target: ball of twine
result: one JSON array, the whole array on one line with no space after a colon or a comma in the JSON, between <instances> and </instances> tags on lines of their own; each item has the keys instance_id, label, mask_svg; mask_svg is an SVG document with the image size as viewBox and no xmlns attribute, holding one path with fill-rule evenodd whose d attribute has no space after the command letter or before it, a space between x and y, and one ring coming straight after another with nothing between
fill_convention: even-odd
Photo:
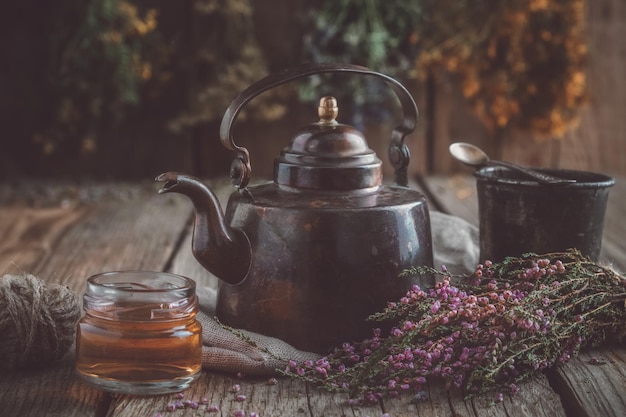
<instances>
[{"instance_id":1,"label":"ball of twine","mask_svg":"<svg viewBox=\"0 0 626 417\"><path fill-rule=\"evenodd\" d=\"M77 322L81 315L78 297L67 287L56 284L48 284L31 274L15 275L6 274L0 280L0 368L9 369L36 367L47 364L64 356L73 344Z\"/></svg>"}]
</instances>

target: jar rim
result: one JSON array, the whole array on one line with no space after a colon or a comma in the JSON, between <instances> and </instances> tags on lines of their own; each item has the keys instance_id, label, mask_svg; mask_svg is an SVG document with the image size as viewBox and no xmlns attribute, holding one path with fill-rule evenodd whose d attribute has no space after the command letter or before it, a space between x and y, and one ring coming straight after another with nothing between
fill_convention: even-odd
<instances>
[{"instance_id":1,"label":"jar rim","mask_svg":"<svg viewBox=\"0 0 626 417\"><path fill-rule=\"evenodd\" d=\"M100 288L122 293L165 293L175 291L195 291L196 285L195 281L190 278L177 274L159 271L139 270L117 270L98 273L90 276L87 280L88 286L92 289Z\"/></svg>"},{"instance_id":2,"label":"jar rim","mask_svg":"<svg viewBox=\"0 0 626 417\"><path fill-rule=\"evenodd\" d=\"M109 271L90 276L87 280L87 290L83 297L83 309L91 315L109 320L128 321L166 321L195 316L198 304L198 300L195 292L196 284L194 280L180 275L164 272L140 270L129 270L125 271Z\"/></svg>"}]
</instances>

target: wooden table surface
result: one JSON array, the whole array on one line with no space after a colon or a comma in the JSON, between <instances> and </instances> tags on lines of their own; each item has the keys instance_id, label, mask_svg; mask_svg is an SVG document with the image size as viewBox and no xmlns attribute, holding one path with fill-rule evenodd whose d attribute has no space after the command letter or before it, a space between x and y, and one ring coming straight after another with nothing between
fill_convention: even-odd
<instances>
[{"instance_id":1,"label":"wooden table surface","mask_svg":"<svg viewBox=\"0 0 626 417\"><path fill-rule=\"evenodd\" d=\"M519 394L493 406L486 397L466 401L436 385L429 386L426 401L414 403L409 396L384 401L378 406L363 407L350 405L345 394L329 394L297 381L280 378L277 385L269 385L266 378L242 378L203 370L201 377L185 394L185 398L195 399L205 398L220 411L211 414L205 406L167 412L166 407L175 400L173 395L142 397L109 394L87 387L74 377L73 352L47 368L24 371L0 371L0 416L40 417L47 416L133 417L172 416L233 416L238 409L261 416L382 416L470 416L525 416L542 417L626 416L626 348L612 347L583 352L565 365L523 383ZM79 185L27 182L16 184L0 184L0 272L5 273L32 273L51 283L63 283L79 294L84 293L86 277L102 271L126 269L139 269L167 271L192 277L201 285L214 285L214 280L193 260L190 249L191 206L188 200L178 195L157 195L155 184L83 184ZM430 207L462 217L477 224L476 184L471 176L460 175L448 177L430 177L418 182L430 199ZM618 178L610 194L605 225L602 262L612 264L617 271L626 271L626 178ZM238 383L247 400L239 403L229 390ZM216 186L222 199L231 191L222 180ZM592 357L599 359L602 365L589 363Z\"/></svg>"}]
</instances>

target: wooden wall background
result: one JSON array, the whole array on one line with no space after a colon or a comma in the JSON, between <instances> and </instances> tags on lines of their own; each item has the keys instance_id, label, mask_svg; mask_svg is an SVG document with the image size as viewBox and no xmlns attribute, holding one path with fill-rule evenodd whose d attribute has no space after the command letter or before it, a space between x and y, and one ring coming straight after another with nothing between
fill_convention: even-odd
<instances>
[{"instance_id":1,"label":"wooden wall background","mask_svg":"<svg viewBox=\"0 0 626 417\"><path fill-rule=\"evenodd\" d=\"M441 74L432 85L408 85L414 94L421 113L417 131L409 137L408 142L412 152L411 172L415 174L466 172L471 171L451 158L448 152L448 144L460 140L474 143L486 149L493 156L532 166L557 167L597 171L615 175L626 175L626 0L587 0L587 13L589 63L587 79L591 97L590 103L581 109L580 126L561 139L539 141L527 135L512 134L505 138L503 148L497 149L482 125L471 113L454 81ZM58 175L111 179L151 179L160 172L174 170L209 177L227 174L233 155L224 149L219 140L219 122L207 124L182 133L167 132L164 121L172 109L185 104L172 102L167 109L141 109L142 116L133 122L111 130L99 143L98 152L84 159L67 157L45 171L38 164L25 161L11 153L12 146L32 139L19 137L6 129L0 133L0 177L5 178L26 176L32 173L49 176ZM293 19L294 11L311 0L254 0L254 18L256 37L266 56L271 72L293 64L302 30ZM316 109L292 102L285 118L272 122L238 122L235 131L238 143L249 148L252 157L254 179L271 178L273 161L298 127L316 120ZM382 157L386 155L386 148L392 125L371 124L364 130L371 146ZM27 39L27 34L20 32L0 43L5 46L12 42L23 47L6 62L21 62L28 57L33 41L17 43L18 39ZM164 14L172 23L189 17L185 7L190 7L191 2L170 2L162 0L171 10ZM15 108L10 97L0 97L0 107L5 115ZM4 75L0 65L0 80L6 78L5 86L10 86L10 77Z\"/></svg>"}]
</instances>

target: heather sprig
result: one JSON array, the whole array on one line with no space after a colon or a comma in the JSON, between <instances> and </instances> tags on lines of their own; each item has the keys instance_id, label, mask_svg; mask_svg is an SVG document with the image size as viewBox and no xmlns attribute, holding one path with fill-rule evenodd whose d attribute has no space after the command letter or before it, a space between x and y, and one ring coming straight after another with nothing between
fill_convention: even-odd
<instances>
[{"instance_id":1,"label":"heather sprig","mask_svg":"<svg viewBox=\"0 0 626 417\"><path fill-rule=\"evenodd\" d=\"M447 389L460 389L468 396L506 388L512 395L518 392L517 383L535 373L565 362L585 347L594 346L626 334L626 280L611 269L596 264L574 250L541 255L531 254L508 258L499 263L484 261L470 276L452 276L443 267L441 272L431 268L417 267L403 273L414 275L438 273L441 278L433 289L422 289L415 286L399 300L389 303L386 309L369 317L374 322L394 323L392 329L384 337L380 329L374 329L372 338L355 343L346 343L318 361L299 364L291 361L284 373L316 384L328 390L346 392L364 402L375 402L385 396L399 396L402 392L421 393L426 382L438 379L443 381Z\"/></svg>"}]
</instances>

